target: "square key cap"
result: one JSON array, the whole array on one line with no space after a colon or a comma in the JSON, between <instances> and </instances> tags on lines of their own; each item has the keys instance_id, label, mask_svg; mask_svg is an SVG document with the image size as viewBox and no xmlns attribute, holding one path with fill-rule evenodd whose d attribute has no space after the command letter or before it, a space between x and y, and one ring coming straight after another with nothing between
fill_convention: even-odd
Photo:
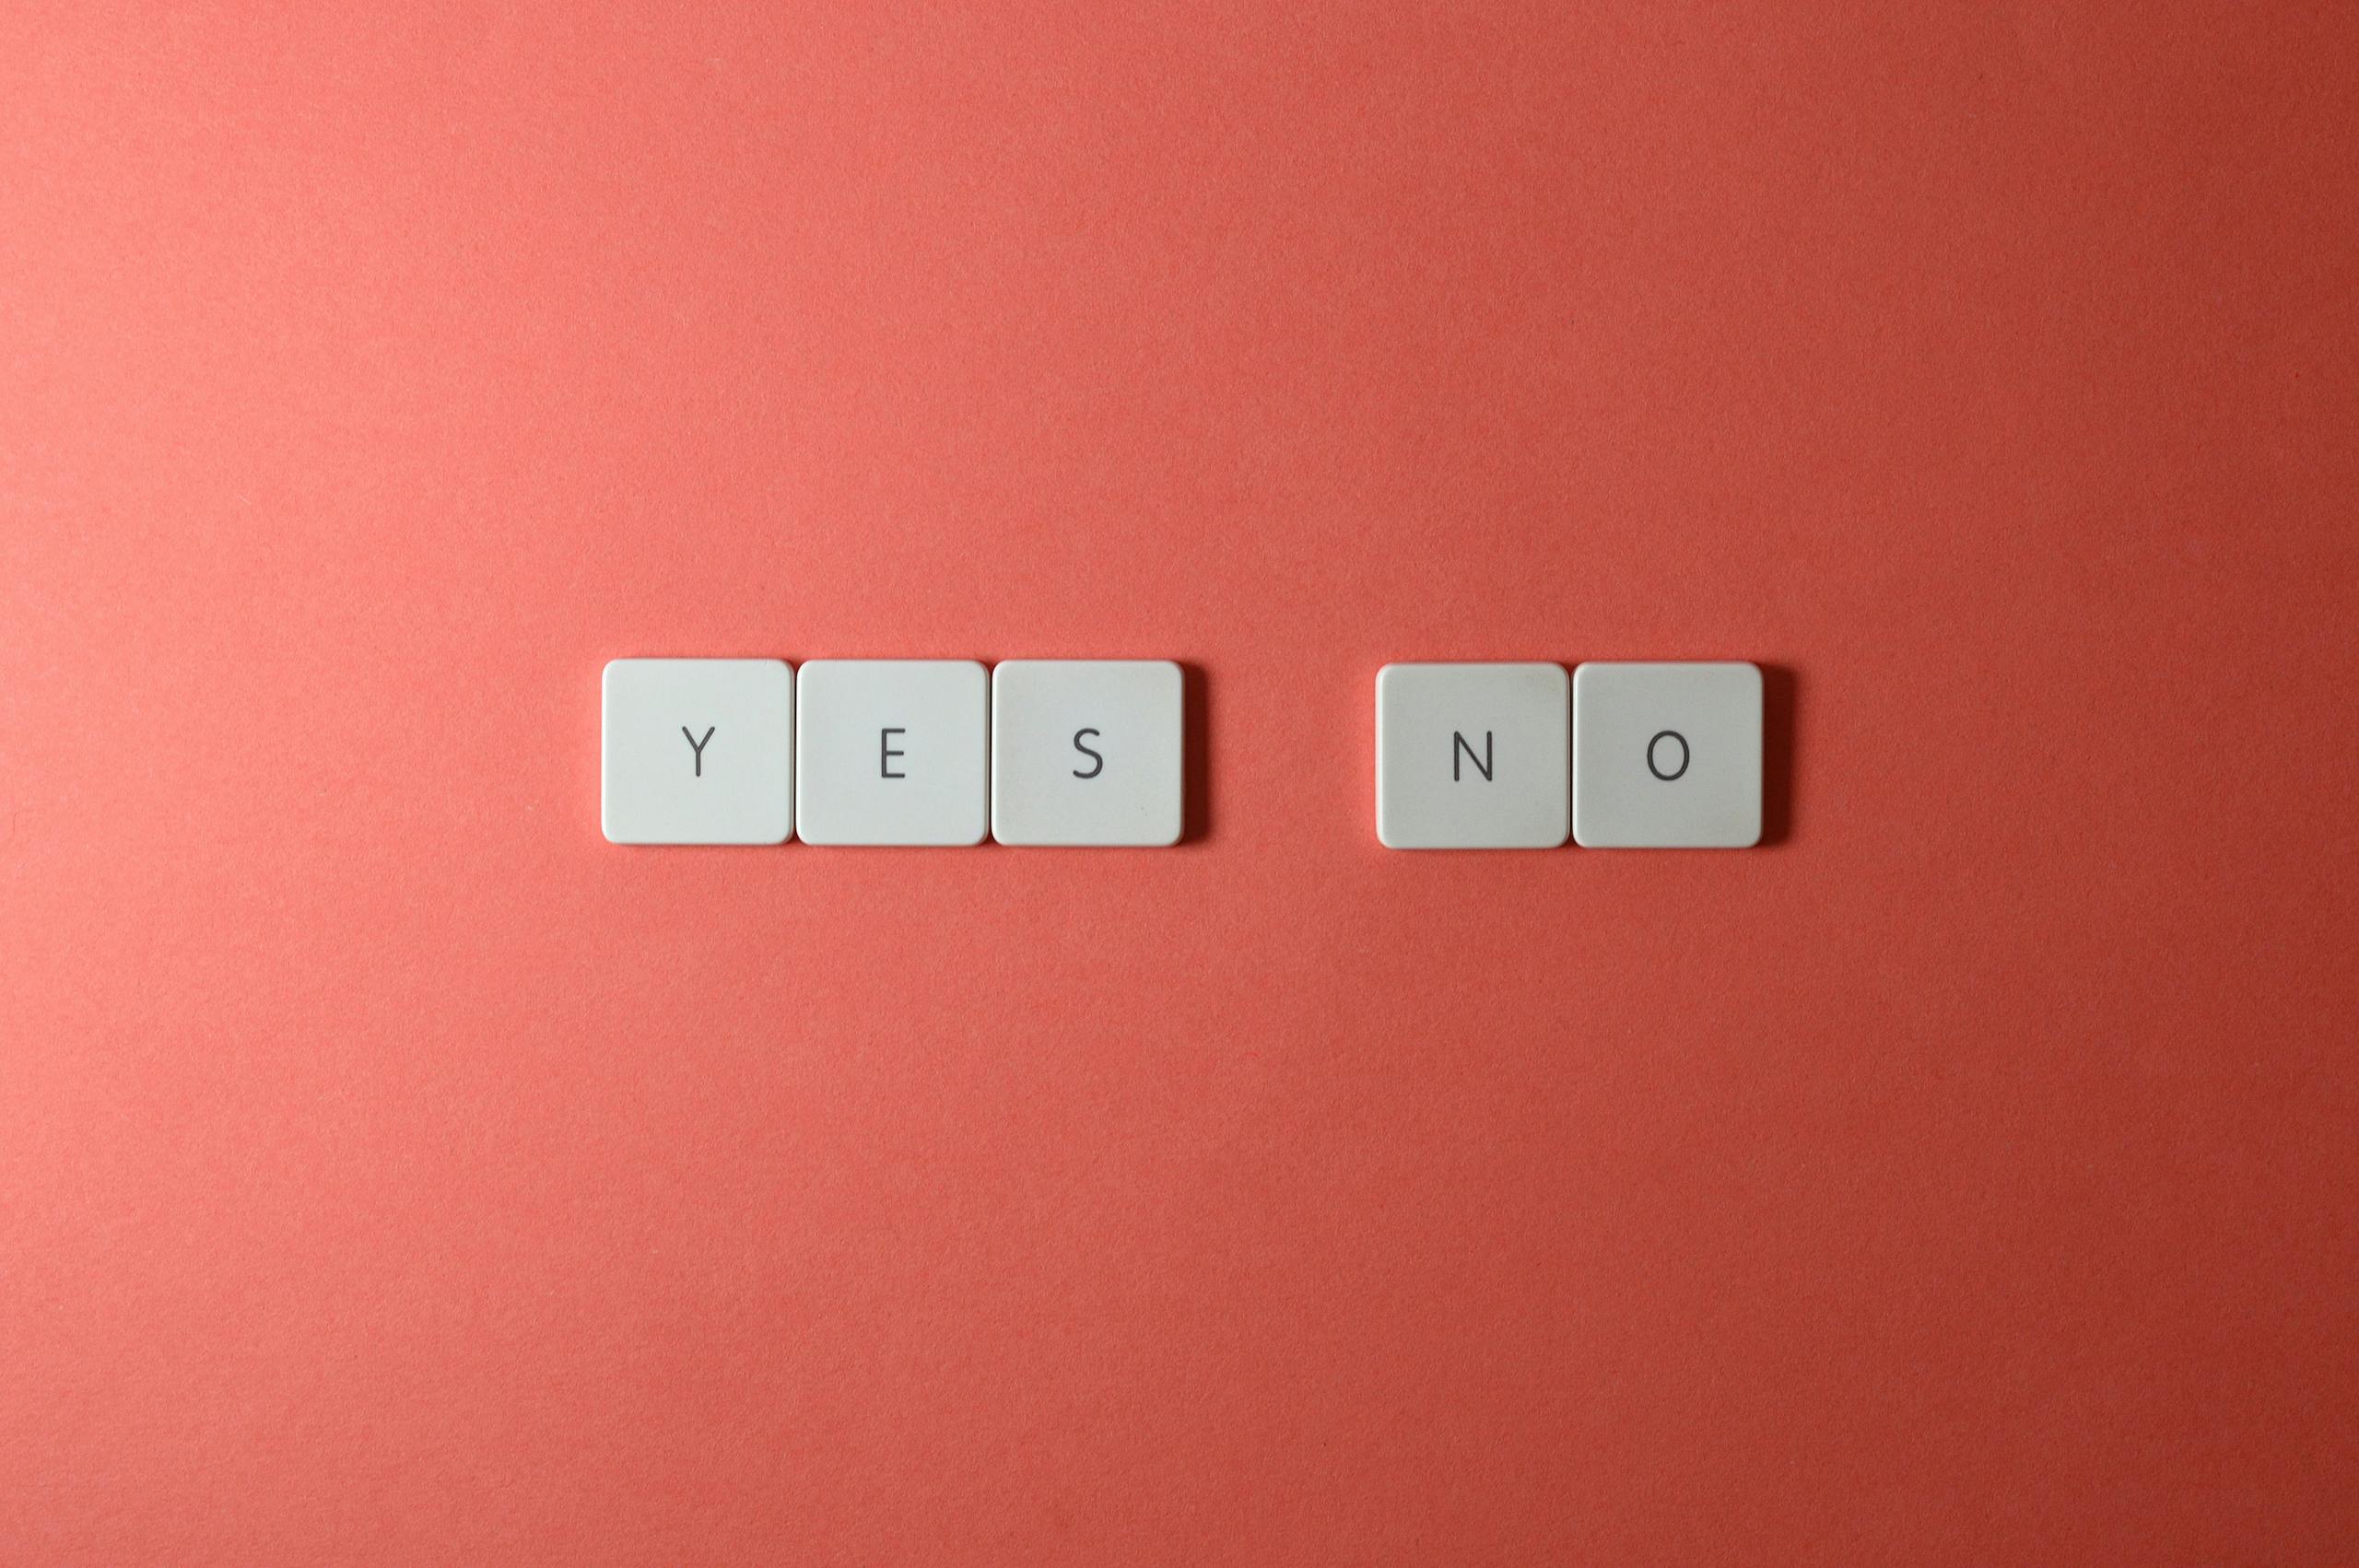
<instances>
[{"instance_id":1,"label":"square key cap","mask_svg":"<svg viewBox=\"0 0 2359 1568\"><path fill-rule=\"evenodd\" d=\"M1748 662L1587 662L1574 675L1574 835L1578 844L1592 848L1746 848L1758 843L1762 826L1763 683L1759 667Z\"/></svg>"},{"instance_id":2,"label":"square key cap","mask_svg":"<svg viewBox=\"0 0 2359 1568\"><path fill-rule=\"evenodd\" d=\"M1182 827L1182 673L1178 664L1166 661L1011 660L992 670L992 835L1001 844L1036 846L1168 846L1178 842Z\"/></svg>"},{"instance_id":3,"label":"square key cap","mask_svg":"<svg viewBox=\"0 0 2359 1568\"><path fill-rule=\"evenodd\" d=\"M803 842L815 845L969 846L980 842L987 833L988 685L984 667L974 661L816 660L804 662L798 671L796 813Z\"/></svg>"},{"instance_id":4,"label":"square key cap","mask_svg":"<svg viewBox=\"0 0 2359 1568\"><path fill-rule=\"evenodd\" d=\"M1567 679L1562 665L1541 662L1394 663L1377 673L1377 832L1383 845L1394 848L1548 848L1565 843L1570 816Z\"/></svg>"},{"instance_id":5,"label":"square key cap","mask_svg":"<svg viewBox=\"0 0 2359 1568\"><path fill-rule=\"evenodd\" d=\"M620 844L777 844L792 832L793 676L786 663L774 660L695 659L621 659L607 663L603 675L602 824L606 839Z\"/></svg>"}]
</instances>

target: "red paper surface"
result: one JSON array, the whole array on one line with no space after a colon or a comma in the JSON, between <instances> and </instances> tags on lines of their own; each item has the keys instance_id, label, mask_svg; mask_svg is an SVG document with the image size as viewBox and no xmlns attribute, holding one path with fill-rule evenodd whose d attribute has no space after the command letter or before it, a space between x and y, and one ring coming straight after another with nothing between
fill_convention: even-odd
<instances>
[{"instance_id":1,"label":"red paper surface","mask_svg":"<svg viewBox=\"0 0 2359 1568\"><path fill-rule=\"evenodd\" d=\"M0 1561L75 1562L2322 1562L2354 1554L2359 730L2359 14L2341 6L935 7L14 6L0 25ZM1195 831L1174 851L624 851L597 832L597 677L622 654L1176 657L1192 672ZM1773 669L1772 845L1748 853L1388 854L1372 836L1371 678L1388 659L1747 657Z\"/></svg>"}]
</instances>

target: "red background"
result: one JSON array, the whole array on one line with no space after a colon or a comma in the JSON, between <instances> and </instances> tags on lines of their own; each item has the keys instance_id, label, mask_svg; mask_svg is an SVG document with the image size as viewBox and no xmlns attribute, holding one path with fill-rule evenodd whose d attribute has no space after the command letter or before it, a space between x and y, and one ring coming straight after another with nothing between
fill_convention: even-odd
<instances>
[{"instance_id":1,"label":"red background","mask_svg":"<svg viewBox=\"0 0 2359 1568\"><path fill-rule=\"evenodd\" d=\"M2341 6L1198 7L728 8L723 6L8 7L0 28L0 1548L6 1562L2326 1562L2359 1535L2354 605L2359 603L2359 13ZM597 832L598 670L619 654L1178 657L1195 673L1196 832L1175 852L624 851ZM1372 835L1371 677L1387 659L1752 657L1778 671L1778 842L1755 853L1387 854Z\"/></svg>"}]
</instances>

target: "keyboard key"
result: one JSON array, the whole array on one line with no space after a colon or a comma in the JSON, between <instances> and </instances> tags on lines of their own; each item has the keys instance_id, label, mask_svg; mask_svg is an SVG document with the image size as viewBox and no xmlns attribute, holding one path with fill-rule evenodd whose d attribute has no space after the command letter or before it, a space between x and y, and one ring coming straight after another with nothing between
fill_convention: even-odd
<instances>
[{"instance_id":1,"label":"keyboard key","mask_svg":"<svg viewBox=\"0 0 2359 1568\"><path fill-rule=\"evenodd\" d=\"M603 676L602 819L605 838L619 844L777 844L792 831L793 677L787 664L777 660L624 659L608 662Z\"/></svg>"},{"instance_id":2,"label":"keyboard key","mask_svg":"<svg viewBox=\"0 0 2359 1568\"><path fill-rule=\"evenodd\" d=\"M1758 667L1749 662L1590 662L1579 665L1574 677L1575 838L1585 848L1745 848L1759 842L1762 813L1763 682Z\"/></svg>"},{"instance_id":3,"label":"keyboard key","mask_svg":"<svg viewBox=\"0 0 2359 1568\"><path fill-rule=\"evenodd\" d=\"M1555 663L1394 663L1377 674L1377 813L1379 840L1391 848L1546 848L1564 844L1569 825L1569 708L1566 671Z\"/></svg>"},{"instance_id":4,"label":"keyboard key","mask_svg":"<svg viewBox=\"0 0 2359 1568\"><path fill-rule=\"evenodd\" d=\"M1000 661L992 673L992 832L1001 844L1037 846L1168 846L1178 842L1182 827L1182 674L1177 663L1161 661Z\"/></svg>"},{"instance_id":5,"label":"keyboard key","mask_svg":"<svg viewBox=\"0 0 2359 1568\"><path fill-rule=\"evenodd\" d=\"M804 662L798 674L796 809L802 840L814 845L973 845L983 839L987 829L988 689L984 666L972 661L819 660Z\"/></svg>"}]
</instances>

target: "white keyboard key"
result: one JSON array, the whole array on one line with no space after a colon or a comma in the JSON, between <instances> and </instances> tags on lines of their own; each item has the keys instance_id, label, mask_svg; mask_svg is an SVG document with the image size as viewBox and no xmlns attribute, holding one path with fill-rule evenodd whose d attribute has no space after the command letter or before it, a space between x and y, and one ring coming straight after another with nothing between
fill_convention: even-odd
<instances>
[{"instance_id":1,"label":"white keyboard key","mask_svg":"<svg viewBox=\"0 0 2359 1568\"><path fill-rule=\"evenodd\" d=\"M1758 667L1749 662L1588 662L1575 671L1575 837L1581 846L1599 848L1746 848L1759 842L1762 818L1763 681Z\"/></svg>"},{"instance_id":2,"label":"white keyboard key","mask_svg":"<svg viewBox=\"0 0 2359 1568\"><path fill-rule=\"evenodd\" d=\"M1182 830L1182 673L1177 663L1162 661L1000 661L992 673L992 835L1001 844L1036 846L1168 846L1177 842Z\"/></svg>"},{"instance_id":3,"label":"white keyboard key","mask_svg":"<svg viewBox=\"0 0 2359 1568\"><path fill-rule=\"evenodd\" d=\"M972 661L819 660L804 662L798 674L796 809L802 840L814 845L974 845L987 830L988 688L985 667Z\"/></svg>"},{"instance_id":4,"label":"white keyboard key","mask_svg":"<svg viewBox=\"0 0 2359 1568\"><path fill-rule=\"evenodd\" d=\"M1377 810L1379 840L1391 848L1546 848L1564 844L1569 825L1569 708L1566 671L1555 663L1394 663L1379 671L1376 688Z\"/></svg>"},{"instance_id":5,"label":"white keyboard key","mask_svg":"<svg viewBox=\"0 0 2359 1568\"><path fill-rule=\"evenodd\" d=\"M777 844L792 832L793 677L786 662L774 660L687 659L622 659L607 663L603 676L602 817L605 838L620 844Z\"/></svg>"}]
</instances>

